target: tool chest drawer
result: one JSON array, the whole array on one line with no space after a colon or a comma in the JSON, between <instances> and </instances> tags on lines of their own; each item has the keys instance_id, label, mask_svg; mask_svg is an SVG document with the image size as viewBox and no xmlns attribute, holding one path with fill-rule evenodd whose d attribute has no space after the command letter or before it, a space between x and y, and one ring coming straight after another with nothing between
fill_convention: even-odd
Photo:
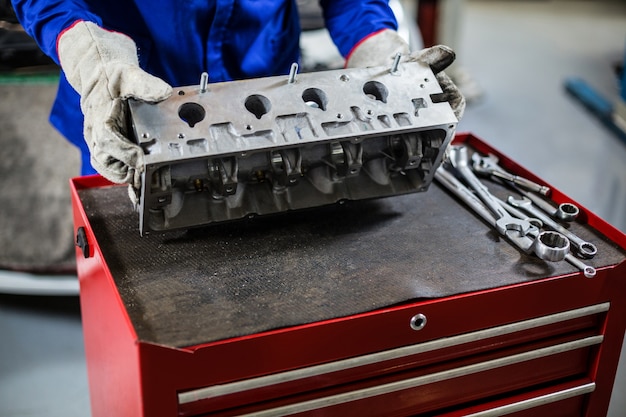
<instances>
[{"instance_id":1,"label":"tool chest drawer","mask_svg":"<svg viewBox=\"0 0 626 417\"><path fill-rule=\"evenodd\" d=\"M447 417L457 416L480 417L494 417L504 415L518 417L532 417L541 416L562 417L581 416L588 415L586 404L589 399L589 394L593 393L596 387L595 383L584 380L578 380L529 392L504 399L454 412L436 415Z\"/></svg>"},{"instance_id":2,"label":"tool chest drawer","mask_svg":"<svg viewBox=\"0 0 626 417\"><path fill-rule=\"evenodd\" d=\"M180 415L203 415L209 411L215 415L239 415L266 409L269 415L288 415L323 410L338 415L345 415L359 407L359 415L408 415L456 407L476 400L534 388L553 381L573 380L587 377L603 340L602 330L609 304L605 303L505 325L325 364L222 385L207 387L179 394ZM249 402L246 407L229 408L243 402Z\"/></svg>"},{"instance_id":3,"label":"tool chest drawer","mask_svg":"<svg viewBox=\"0 0 626 417\"><path fill-rule=\"evenodd\" d=\"M348 416L605 416L626 326L626 237L584 208L572 229L598 247L598 255L590 262L598 271L592 279L567 262L547 262L515 249L435 183L426 193L333 207L182 232L140 236L125 187L112 185L98 176L73 179L72 187L82 314L93 416ZM469 133L455 139L481 152L496 153L507 170L543 182ZM553 189L554 201L572 200Z\"/></svg>"}]
</instances>

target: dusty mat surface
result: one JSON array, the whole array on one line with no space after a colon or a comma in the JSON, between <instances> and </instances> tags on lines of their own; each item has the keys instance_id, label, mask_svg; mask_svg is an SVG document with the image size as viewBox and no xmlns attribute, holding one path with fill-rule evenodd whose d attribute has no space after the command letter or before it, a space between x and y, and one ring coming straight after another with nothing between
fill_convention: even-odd
<instances>
[{"instance_id":1,"label":"dusty mat surface","mask_svg":"<svg viewBox=\"0 0 626 417\"><path fill-rule=\"evenodd\" d=\"M125 187L116 186L81 190L80 197L91 226L139 338L153 343L182 347L360 313L417 299L446 296L575 272L575 268L566 262L550 263L521 253L439 187L433 184L428 192L328 207L189 230L185 232L153 233L143 238L139 236L137 215L132 210ZM598 246L598 254L593 260L594 266L611 265L624 261L626 254L589 228L576 223L571 230Z\"/></svg>"}]
</instances>

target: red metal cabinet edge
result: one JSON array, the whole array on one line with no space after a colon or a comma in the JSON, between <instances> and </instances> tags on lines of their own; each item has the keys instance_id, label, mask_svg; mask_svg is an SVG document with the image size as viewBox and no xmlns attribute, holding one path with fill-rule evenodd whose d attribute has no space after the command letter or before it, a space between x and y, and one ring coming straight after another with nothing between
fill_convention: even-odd
<instances>
[{"instance_id":1,"label":"red metal cabinet edge","mask_svg":"<svg viewBox=\"0 0 626 417\"><path fill-rule=\"evenodd\" d=\"M580 274L552 278L485 291L414 303L364 314L280 330L183 349L175 349L138 341L113 280L102 259L100 249L78 204L78 189L105 186L111 183L97 176L72 179L75 229L85 227L91 247L90 257L85 259L77 248L77 263L81 289L81 300L90 385L94 415L139 416L177 415L176 390L186 389L319 363L435 338L435 334L413 332L405 325L383 341L371 336L382 330L389 332L389 322L407 323L411 316L426 309L442 312L435 317L446 317L453 324L459 312L447 312L443 302L453 301L459 311L482 312L475 328L491 326L484 303L486 297L494 302L488 308L508 312L497 319L498 323L526 319L524 304L532 300L534 317L578 307L585 300L605 301L611 298L617 288L610 284L615 277L624 277L626 266L600 269L597 283L607 277L608 287L591 285L594 289L590 292L589 281ZM614 301L605 327L609 334L596 368L599 389L591 397L588 416L601 416L602 409L607 407L622 339L626 316L623 298ZM321 353L306 363L290 354L315 347L315 341L344 333L346 328L351 341L330 354ZM626 237L585 209L589 223L622 247L626 247ZM467 142L481 151L496 153L507 164L514 164L505 156L495 151L471 134L457 135L456 142ZM557 294L561 279L571 280L566 286L572 292L557 299L543 299L536 294ZM249 354L251 346L258 352L276 352L268 355L275 359L269 366L263 355L255 356ZM513 291L519 303L519 309L504 295ZM516 172L538 180L516 164ZM430 321L428 329L440 327ZM446 333L454 334L455 329L447 328ZM464 330L462 325L456 331Z\"/></svg>"},{"instance_id":2,"label":"red metal cabinet edge","mask_svg":"<svg viewBox=\"0 0 626 417\"><path fill-rule=\"evenodd\" d=\"M81 295L80 299L88 377L92 412L94 416L143 416L139 353L137 337L116 287L103 259L99 244L93 235L84 211L77 205L80 201L78 190L86 188L112 185L102 177L95 175L73 179L71 187L75 237L80 227L84 228L89 246L85 254L81 248L76 247L77 267Z\"/></svg>"}]
</instances>

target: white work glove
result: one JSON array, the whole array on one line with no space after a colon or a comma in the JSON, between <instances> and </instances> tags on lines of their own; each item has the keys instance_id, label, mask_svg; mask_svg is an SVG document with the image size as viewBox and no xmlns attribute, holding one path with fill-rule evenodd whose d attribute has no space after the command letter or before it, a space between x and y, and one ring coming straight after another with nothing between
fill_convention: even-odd
<instances>
[{"instance_id":1,"label":"white work glove","mask_svg":"<svg viewBox=\"0 0 626 417\"><path fill-rule=\"evenodd\" d=\"M60 35L58 42L58 53L61 66L70 84L81 96L80 104L84 117L84 136L90 152L92 166L104 177L116 183L127 183L136 189L140 188L141 174L144 170L144 155L142 149L126 137L126 99L133 98L150 102L157 102L165 99L171 95L172 89L166 82L147 73L139 67L136 45L132 39L124 34L108 31L91 22L80 21Z\"/></svg>"},{"instance_id":2,"label":"white work glove","mask_svg":"<svg viewBox=\"0 0 626 417\"><path fill-rule=\"evenodd\" d=\"M381 66L391 66L396 54L400 53L404 56L408 56L408 61L416 61L424 63L432 69L442 89L443 93L439 100L448 102L458 120L462 118L465 107L465 98L449 77L443 71L455 60L455 53L447 46L439 45L417 51L409 54L409 46L398 33L390 29L386 29L371 36L358 45L351 53L345 67L351 68Z\"/></svg>"}]
</instances>

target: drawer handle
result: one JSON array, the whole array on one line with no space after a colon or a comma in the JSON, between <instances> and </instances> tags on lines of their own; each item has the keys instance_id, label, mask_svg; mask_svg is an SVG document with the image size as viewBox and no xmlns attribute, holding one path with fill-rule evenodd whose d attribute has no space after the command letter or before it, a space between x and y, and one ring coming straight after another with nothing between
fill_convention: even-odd
<instances>
[{"instance_id":1,"label":"drawer handle","mask_svg":"<svg viewBox=\"0 0 626 417\"><path fill-rule=\"evenodd\" d=\"M463 417L498 417L542 406L548 404L587 394L593 392L597 386L592 382L590 383L537 397L484 411L466 415Z\"/></svg>"},{"instance_id":2,"label":"drawer handle","mask_svg":"<svg viewBox=\"0 0 626 417\"><path fill-rule=\"evenodd\" d=\"M179 393L178 398L181 405L188 404L203 400L265 387L284 382L300 380L344 370L401 358L445 348L488 339L489 338L544 326L608 311L611 304L607 302L541 317L458 335L374 353L289 371L224 384L209 386Z\"/></svg>"},{"instance_id":3,"label":"drawer handle","mask_svg":"<svg viewBox=\"0 0 626 417\"><path fill-rule=\"evenodd\" d=\"M420 313L413 316L410 321L410 328L416 331L422 330L426 325L427 323L427 318L424 314Z\"/></svg>"},{"instance_id":4,"label":"drawer handle","mask_svg":"<svg viewBox=\"0 0 626 417\"><path fill-rule=\"evenodd\" d=\"M280 417L311 411L319 410L336 405L343 404L419 387L429 384L448 380L521 363L586 347L600 344L604 336L592 336L586 338L503 357L424 375L355 390L312 399L255 412L251 414L244 414L239 417ZM503 414L477 414L478 417L489 417ZM585 389L591 389L593 386L585 386Z\"/></svg>"}]
</instances>

